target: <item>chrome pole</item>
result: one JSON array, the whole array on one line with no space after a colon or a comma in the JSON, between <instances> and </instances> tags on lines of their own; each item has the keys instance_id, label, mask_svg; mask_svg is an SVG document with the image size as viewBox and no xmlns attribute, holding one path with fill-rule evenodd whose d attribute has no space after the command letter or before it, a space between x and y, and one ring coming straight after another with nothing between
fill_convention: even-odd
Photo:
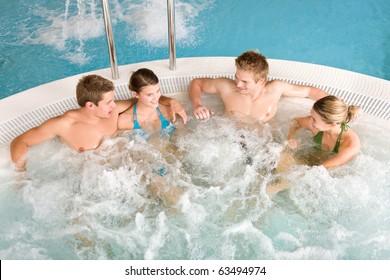
<instances>
[{"instance_id":1,"label":"chrome pole","mask_svg":"<svg viewBox=\"0 0 390 280\"><path fill-rule=\"evenodd\" d=\"M109 5L107 0L102 0L102 5L104 20L106 33L109 52L110 62L111 67L112 77L114 80L119 79L119 74L116 55L115 51L115 47L112 29L112 27L110 15Z\"/></svg>"},{"instance_id":2,"label":"chrome pole","mask_svg":"<svg viewBox=\"0 0 390 280\"><path fill-rule=\"evenodd\" d=\"M176 70L176 57L175 36L175 1L173 0L167 0L168 23L168 32L169 52L169 69L172 70Z\"/></svg>"}]
</instances>

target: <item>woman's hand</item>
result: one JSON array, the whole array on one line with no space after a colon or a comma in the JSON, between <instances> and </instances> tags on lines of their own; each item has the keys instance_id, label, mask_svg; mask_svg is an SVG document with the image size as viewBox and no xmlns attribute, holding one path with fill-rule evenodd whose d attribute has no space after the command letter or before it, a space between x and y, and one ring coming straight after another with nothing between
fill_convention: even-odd
<instances>
[{"instance_id":1,"label":"woman's hand","mask_svg":"<svg viewBox=\"0 0 390 280\"><path fill-rule=\"evenodd\" d=\"M301 142L297 139L294 138L287 140L286 146L290 149L293 149L294 150L298 148L300 143Z\"/></svg>"}]
</instances>

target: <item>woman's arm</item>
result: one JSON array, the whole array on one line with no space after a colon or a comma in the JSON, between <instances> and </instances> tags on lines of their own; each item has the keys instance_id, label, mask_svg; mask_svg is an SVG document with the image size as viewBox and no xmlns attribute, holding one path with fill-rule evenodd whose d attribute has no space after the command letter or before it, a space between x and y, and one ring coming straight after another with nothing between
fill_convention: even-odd
<instances>
[{"instance_id":1,"label":"woman's arm","mask_svg":"<svg viewBox=\"0 0 390 280\"><path fill-rule=\"evenodd\" d=\"M186 124L187 120L187 116L185 111L183 107L176 99L168 97L162 95L159 100L159 103L166 106L170 106L171 113L172 117L172 122L175 122L176 120L176 114L178 114L183 120L184 124Z\"/></svg>"},{"instance_id":2,"label":"woman's arm","mask_svg":"<svg viewBox=\"0 0 390 280\"><path fill-rule=\"evenodd\" d=\"M325 168L330 169L340 166L341 166L347 163L351 160L353 159L353 157L357 155L360 149L360 141L358 137L354 132L351 131L347 132L350 134L348 138L344 140L344 142L340 145L338 153L333 156L322 163L322 164Z\"/></svg>"},{"instance_id":3,"label":"woman's arm","mask_svg":"<svg viewBox=\"0 0 390 280\"><path fill-rule=\"evenodd\" d=\"M295 137L297 131L302 128L309 129L309 124L311 116L307 116L307 117L296 118L294 119L292 124L290 127L287 138L288 140L288 144L287 142L288 147L292 149L296 149L299 145L299 142Z\"/></svg>"}]
</instances>

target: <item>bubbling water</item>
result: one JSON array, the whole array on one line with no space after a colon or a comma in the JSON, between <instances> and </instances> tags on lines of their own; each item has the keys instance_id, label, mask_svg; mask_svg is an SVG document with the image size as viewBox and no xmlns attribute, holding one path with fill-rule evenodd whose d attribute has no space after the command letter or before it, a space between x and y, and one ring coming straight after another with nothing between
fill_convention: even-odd
<instances>
[{"instance_id":1,"label":"bubbling water","mask_svg":"<svg viewBox=\"0 0 390 280\"><path fill-rule=\"evenodd\" d=\"M42 44L61 52L61 58L77 65L89 64L94 57L88 49L93 41L104 38L104 25L102 9L94 0L83 0L73 1L67 0L62 8L52 10L38 5L34 8L33 16L40 18L40 22L29 24L22 23L20 29L24 35L21 41L25 44ZM125 38L129 38L127 44L135 45L136 44L143 45L149 48L159 48L168 46L167 13L167 3L159 0L137 1L131 1L113 0L110 6L113 28L120 24L119 29L127 30ZM213 0L201 1L194 0L187 3L178 0L175 6L176 38L178 46L194 46L200 43L197 33L200 26L196 21L199 13L213 5ZM141 50L145 53L145 47Z\"/></svg>"},{"instance_id":2,"label":"bubbling water","mask_svg":"<svg viewBox=\"0 0 390 280\"><path fill-rule=\"evenodd\" d=\"M199 121L191 118L186 126L179 123L175 134L168 140L141 142L131 140L127 131L112 139L106 139L98 149L78 154L55 139L30 149L26 174L14 174L9 158L9 146L1 146L0 197L0 258L5 259L388 259L390 255L390 198L389 145L385 143L390 134L377 119L364 115L351 126L361 138L362 152L347 165L330 171L320 166L294 165L283 176L272 171L277 166L292 117L308 113L312 102L305 100L286 99L281 101L279 111L274 124L243 125L233 119L223 116L220 104L210 99L205 101L216 113L209 121ZM182 190L183 194L177 206L170 206L149 191L148 185L162 179L167 189L173 186ZM267 184L282 176L290 182L290 188L270 198L265 191ZM165 168L166 175L162 176L152 171ZM185 100L179 96L181 104L190 104ZM384 138L377 139L379 132Z\"/></svg>"}]
</instances>

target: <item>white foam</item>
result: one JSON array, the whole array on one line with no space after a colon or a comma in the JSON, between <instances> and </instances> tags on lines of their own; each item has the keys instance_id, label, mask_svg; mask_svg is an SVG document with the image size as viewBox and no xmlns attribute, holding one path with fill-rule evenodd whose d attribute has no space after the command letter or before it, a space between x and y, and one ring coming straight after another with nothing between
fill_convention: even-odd
<instances>
[{"instance_id":1,"label":"white foam","mask_svg":"<svg viewBox=\"0 0 390 280\"><path fill-rule=\"evenodd\" d=\"M179 147L179 153L162 153L159 144L130 142L126 132L106 141L96 150L78 154L57 140L49 141L30 149L27 168L30 178L22 189L16 192L2 184L1 194L5 203L2 221L10 225L0 231L7 243L20 250L12 255L6 246L0 254L10 259L30 249L27 258L71 257L85 259L140 259L188 258L200 259L217 258L297 259L380 258L388 258L387 243L389 209L388 205L390 173L387 160L380 157L381 153L388 153L388 147L375 147L377 129L363 127L362 140L371 143L355 160L343 167L330 171L322 167L294 166L284 177L291 181L290 189L277 195L271 201L264 191L265 185L276 176L271 171L279 159L284 134L274 130L271 126L260 126L256 130L240 126L228 118L217 115L207 122L193 121L170 140ZM151 170L166 164L169 173L163 178L186 191L174 213L148 191L147 184L156 179ZM46 245L40 250L43 242L62 243L67 252L62 255ZM31 238L36 244L19 248L18 241ZM7 168L0 176L7 183L13 172ZM204 174L217 174L209 180L200 178ZM247 154L253 158L252 165L245 162ZM1 165L8 168L10 158ZM48 230L52 233L49 239L44 235ZM18 220L14 219L7 211L17 215ZM362 127L356 127L356 133L362 131ZM222 172L227 178L217 177ZM213 149L213 156L206 153ZM193 166L194 174L187 166ZM205 158L204 163L199 155Z\"/></svg>"},{"instance_id":2,"label":"white foam","mask_svg":"<svg viewBox=\"0 0 390 280\"><path fill-rule=\"evenodd\" d=\"M105 30L101 6L96 6L94 0L83 1L79 0L75 2L67 0L64 6L64 10L48 10L47 8L38 6L34 8L34 16L42 17L44 23L20 26L23 35L22 43L29 44L44 44L64 53L63 58L74 64L86 64L93 58L85 47L86 43L91 40L105 36ZM112 27L125 22L131 31L128 35L130 43L145 44L154 47L168 46L167 6L166 2L159 0L152 0L136 2L120 1L110 1ZM196 45L200 40L197 35L198 29L202 26L197 20L198 14L212 5L213 0L206 1L192 1L188 2L176 1L175 12L176 43L184 45Z\"/></svg>"},{"instance_id":3,"label":"white foam","mask_svg":"<svg viewBox=\"0 0 390 280\"><path fill-rule=\"evenodd\" d=\"M16 243L14 246L7 249L4 249L0 251L0 255L1 259L15 260L30 259L30 260L35 259L46 260L51 259L51 258L47 256L47 251L43 248L37 247L31 244L20 242Z\"/></svg>"},{"instance_id":4,"label":"white foam","mask_svg":"<svg viewBox=\"0 0 390 280\"><path fill-rule=\"evenodd\" d=\"M154 259L157 257L158 251L164 244L165 239L165 235L168 233L168 229L166 225L166 217L164 212L161 212L158 216L156 220L157 224L157 229L155 233L151 236L150 240L150 244L145 253L144 259L148 260Z\"/></svg>"},{"instance_id":5,"label":"white foam","mask_svg":"<svg viewBox=\"0 0 390 280\"><path fill-rule=\"evenodd\" d=\"M55 10L49 10L44 7L36 7L35 14L43 18L46 22L42 24L24 27L27 32L32 34L23 42L35 44L43 44L51 46L58 50L62 51L70 48L72 41L85 41L102 36L104 33L104 23L102 19L101 11L94 6L94 1L90 0L86 5L78 5L78 7L75 14L70 14L69 9L69 1L66 3L64 12ZM85 3L85 1L78 1L79 4Z\"/></svg>"},{"instance_id":6,"label":"white foam","mask_svg":"<svg viewBox=\"0 0 390 280\"><path fill-rule=\"evenodd\" d=\"M115 9L115 17L119 20L126 22L133 27L133 33L129 36L133 39L129 41L135 40L139 43L145 43L154 47L168 46L167 6L166 2L158 0L149 0L138 3L133 2L124 7L125 3L122 4L121 9ZM191 1L187 2L179 1L175 1L175 21L176 31L175 35L178 44L188 45L192 45L202 38L197 37L197 29L202 26L196 21L198 16L204 9L208 8L212 5L213 0L205 1Z\"/></svg>"}]
</instances>

